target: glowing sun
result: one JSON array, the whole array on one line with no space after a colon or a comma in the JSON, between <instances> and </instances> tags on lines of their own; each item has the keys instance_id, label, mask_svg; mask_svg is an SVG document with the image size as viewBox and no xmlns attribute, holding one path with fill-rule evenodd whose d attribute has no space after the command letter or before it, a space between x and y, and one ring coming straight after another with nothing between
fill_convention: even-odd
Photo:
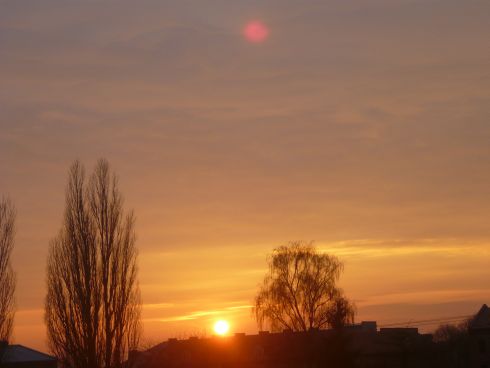
<instances>
[{"instance_id":1,"label":"glowing sun","mask_svg":"<svg viewBox=\"0 0 490 368\"><path fill-rule=\"evenodd\" d=\"M229 324L228 322L223 320L218 320L214 325L214 332L219 335L222 336L226 335L229 330Z\"/></svg>"},{"instance_id":2,"label":"glowing sun","mask_svg":"<svg viewBox=\"0 0 490 368\"><path fill-rule=\"evenodd\" d=\"M243 31L244 37L250 42L256 43L260 43L264 41L268 38L269 34L269 30L265 24L260 21L252 21L247 23Z\"/></svg>"}]
</instances>

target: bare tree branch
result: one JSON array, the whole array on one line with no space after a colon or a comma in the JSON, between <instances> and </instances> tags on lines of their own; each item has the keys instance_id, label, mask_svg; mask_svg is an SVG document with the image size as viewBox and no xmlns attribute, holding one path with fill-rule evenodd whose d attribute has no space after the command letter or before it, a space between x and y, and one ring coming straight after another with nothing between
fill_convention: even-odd
<instances>
[{"instance_id":1,"label":"bare tree branch","mask_svg":"<svg viewBox=\"0 0 490 368\"><path fill-rule=\"evenodd\" d=\"M335 286L343 269L342 263L334 256L318 253L311 243L293 242L274 250L269 260L269 271L264 280L255 299L254 313L260 328L267 324L272 330L289 329L297 331L306 331L312 328L330 327L337 328L354 321L355 306L344 297L341 289Z\"/></svg>"},{"instance_id":2,"label":"bare tree branch","mask_svg":"<svg viewBox=\"0 0 490 368\"><path fill-rule=\"evenodd\" d=\"M15 210L14 206L10 200L3 197L0 201L0 340L9 341L11 336L15 311L14 298L15 288L16 282L14 273L11 264L11 255L14 244L15 224Z\"/></svg>"},{"instance_id":3,"label":"bare tree branch","mask_svg":"<svg viewBox=\"0 0 490 368\"><path fill-rule=\"evenodd\" d=\"M48 258L47 277L48 291L45 306L45 318L47 326L49 344L52 350L65 366L76 368L115 368L122 367L127 358L129 351L137 347L140 336L140 294L137 279L137 254L135 245L134 216L132 212L125 214L123 208L123 199L118 189L116 176L111 173L109 165L106 160L100 160L87 183L84 169L78 161L71 166L66 196L66 206L63 226L58 236L52 241Z\"/></svg>"}]
</instances>

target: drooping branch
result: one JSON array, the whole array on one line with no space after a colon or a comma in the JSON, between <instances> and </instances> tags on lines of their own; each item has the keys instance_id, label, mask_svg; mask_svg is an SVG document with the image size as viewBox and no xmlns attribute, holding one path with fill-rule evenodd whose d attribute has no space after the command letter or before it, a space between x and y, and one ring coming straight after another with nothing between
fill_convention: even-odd
<instances>
[{"instance_id":1,"label":"drooping branch","mask_svg":"<svg viewBox=\"0 0 490 368\"><path fill-rule=\"evenodd\" d=\"M309 243L295 242L275 249L269 261L269 270L256 297L254 311L256 320L261 328L267 323L272 330L288 329L306 331L312 328L322 328L327 326L336 328L354 321L354 305L344 297L341 289L337 287L337 282L343 269L342 263L334 256L320 253Z\"/></svg>"}]
</instances>

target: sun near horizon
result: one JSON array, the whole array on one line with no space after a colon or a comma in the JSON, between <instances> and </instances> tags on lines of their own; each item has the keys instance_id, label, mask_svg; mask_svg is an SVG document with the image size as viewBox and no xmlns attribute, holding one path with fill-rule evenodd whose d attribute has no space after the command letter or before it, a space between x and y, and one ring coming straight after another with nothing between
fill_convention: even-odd
<instances>
[{"instance_id":1,"label":"sun near horizon","mask_svg":"<svg viewBox=\"0 0 490 368\"><path fill-rule=\"evenodd\" d=\"M213 331L218 335L220 336L224 336L229 332L230 326L228 322L224 320L219 320L217 321L216 321L213 327Z\"/></svg>"}]
</instances>

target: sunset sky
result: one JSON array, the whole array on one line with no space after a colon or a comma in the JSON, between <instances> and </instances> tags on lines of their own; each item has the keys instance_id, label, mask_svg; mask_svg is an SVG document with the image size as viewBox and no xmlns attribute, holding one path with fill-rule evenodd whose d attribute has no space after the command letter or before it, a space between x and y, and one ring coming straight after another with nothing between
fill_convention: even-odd
<instances>
[{"instance_id":1,"label":"sunset sky","mask_svg":"<svg viewBox=\"0 0 490 368\"><path fill-rule=\"evenodd\" d=\"M221 318L230 322L230 333L258 331L249 307L267 266L266 259L272 249L291 240L313 240L321 250L338 255L346 265L340 284L358 307L357 320L376 320L381 324L472 314L490 298L490 4L489 0L137 0L0 0L0 195L8 195L17 206L17 232L13 263L17 276L17 309L14 342L47 350L43 315L46 256L49 242L60 230L69 165L78 157L90 171L99 157L106 157L119 176L126 207L134 209L137 219L139 277L143 303L144 339L148 345L172 337L211 334L213 322Z\"/></svg>"}]
</instances>

